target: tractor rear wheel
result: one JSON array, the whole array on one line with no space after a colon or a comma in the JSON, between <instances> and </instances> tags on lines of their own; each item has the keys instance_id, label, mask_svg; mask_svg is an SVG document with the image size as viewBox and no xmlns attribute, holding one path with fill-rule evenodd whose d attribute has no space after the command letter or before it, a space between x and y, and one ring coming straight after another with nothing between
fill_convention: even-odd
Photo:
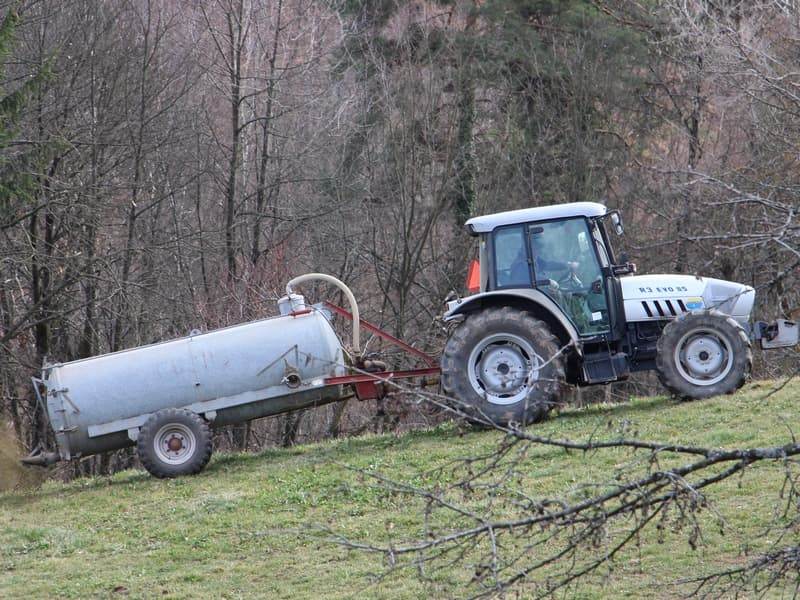
<instances>
[{"instance_id":1,"label":"tractor rear wheel","mask_svg":"<svg viewBox=\"0 0 800 600\"><path fill-rule=\"evenodd\" d=\"M453 331L446 344L441 361L443 390L452 399L455 407L474 423L506 426L511 424L524 425L543 420L551 408L558 404L565 376L563 356L559 355L559 343L547 325L527 312L508 307L487 309L472 313Z\"/></svg>"},{"instance_id":2,"label":"tractor rear wheel","mask_svg":"<svg viewBox=\"0 0 800 600\"><path fill-rule=\"evenodd\" d=\"M749 378L752 364L752 353L750 341L742 326L734 319L716 310L701 313L686 313L666 325L657 343L656 367L660 381L672 394L685 399L699 399L736 392Z\"/></svg>"}]
</instances>

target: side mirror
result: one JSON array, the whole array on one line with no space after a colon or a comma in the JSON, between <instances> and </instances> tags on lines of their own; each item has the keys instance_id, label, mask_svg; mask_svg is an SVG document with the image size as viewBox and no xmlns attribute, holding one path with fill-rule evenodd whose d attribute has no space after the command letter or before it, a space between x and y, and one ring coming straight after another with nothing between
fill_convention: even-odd
<instances>
[{"instance_id":1,"label":"side mirror","mask_svg":"<svg viewBox=\"0 0 800 600\"><path fill-rule=\"evenodd\" d=\"M610 213L610 218L616 234L621 236L624 232L624 228L620 214L616 211Z\"/></svg>"}]
</instances>

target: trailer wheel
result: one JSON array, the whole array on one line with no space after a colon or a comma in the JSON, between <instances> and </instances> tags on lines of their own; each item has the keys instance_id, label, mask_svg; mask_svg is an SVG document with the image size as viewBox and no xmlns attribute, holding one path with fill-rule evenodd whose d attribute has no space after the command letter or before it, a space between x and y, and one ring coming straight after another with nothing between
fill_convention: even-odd
<instances>
[{"instance_id":1,"label":"trailer wheel","mask_svg":"<svg viewBox=\"0 0 800 600\"><path fill-rule=\"evenodd\" d=\"M206 421L193 412L182 409L165 409L152 414L140 430L137 440L137 453L142 464L151 475L160 478L168 478L199 473L209 461L212 451L212 434Z\"/></svg>"},{"instance_id":2,"label":"trailer wheel","mask_svg":"<svg viewBox=\"0 0 800 600\"><path fill-rule=\"evenodd\" d=\"M752 352L750 340L741 325L734 319L716 310L701 313L686 313L666 325L657 343L656 367L660 382L673 394L684 399L701 399L723 394L733 393L743 385L749 377L752 364Z\"/></svg>"},{"instance_id":3,"label":"trailer wheel","mask_svg":"<svg viewBox=\"0 0 800 600\"><path fill-rule=\"evenodd\" d=\"M511 424L525 425L543 420L551 408L558 403L565 377L563 357L558 355L559 345L556 338L545 323L526 312L507 307L487 309L470 314L453 332L446 343L441 363L443 390L454 402L454 407L465 413L471 422L504 426Z\"/></svg>"}]
</instances>

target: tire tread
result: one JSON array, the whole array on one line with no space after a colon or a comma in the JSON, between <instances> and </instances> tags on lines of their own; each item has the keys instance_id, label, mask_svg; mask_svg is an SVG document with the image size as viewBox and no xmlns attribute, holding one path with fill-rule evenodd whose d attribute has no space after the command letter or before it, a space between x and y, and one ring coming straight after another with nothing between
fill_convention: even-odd
<instances>
[{"instance_id":1,"label":"tire tread","mask_svg":"<svg viewBox=\"0 0 800 600\"><path fill-rule=\"evenodd\" d=\"M543 420L551 408L559 402L565 376L564 357L560 355L552 358L546 369L550 370L550 382L545 381L539 388L532 411L529 397L512 405L494 405L480 398L469 383L466 363L474 343L469 343L493 328L507 328L523 332L538 349L546 349L545 353L549 358L557 354L560 344L545 322L528 312L509 307L492 307L470 314L451 334L445 346L441 359L442 385L445 394L457 400L461 406L486 415L496 424L505 425L514 422L532 423ZM483 418L471 421L484 422Z\"/></svg>"},{"instance_id":2,"label":"tire tread","mask_svg":"<svg viewBox=\"0 0 800 600\"><path fill-rule=\"evenodd\" d=\"M731 317L717 310L712 309L701 313L686 313L669 322L665 327L657 342L656 369L660 383L675 396L684 399L698 399L733 393L740 388L748 381L752 367L752 344L741 324ZM723 326L734 339L730 340L733 346L734 358L733 372L736 376L726 378L714 385L703 388L694 385L684 379L673 365L674 348L686 330L691 329L693 321L709 321L709 319Z\"/></svg>"}]
</instances>

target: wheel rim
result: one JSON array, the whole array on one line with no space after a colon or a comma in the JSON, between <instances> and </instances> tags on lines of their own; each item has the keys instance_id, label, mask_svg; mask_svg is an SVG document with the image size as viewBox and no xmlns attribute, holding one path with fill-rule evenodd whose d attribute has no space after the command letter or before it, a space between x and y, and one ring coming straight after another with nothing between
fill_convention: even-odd
<instances>
[{"instance_id":1,"label":"wheel rim","mask_svg":"<svg viewBox=\"0 0 800 600\"><path fill-rule=\"evenodd\" d=\"M532 384L538 380L541 366L544 362L527 339L511 334L502 333L487 336L473 348L468 361L468 376L474 391L493 404L506 405L515 403L525 398Z\"/></svg>"},{"instance_id":2,"label":"wheel rim","mask_svg":"<svg viewBox=\"0 0 800 600\"><path fill-rule=\"evenodd\" d=\"M733 366L734 356L731 345L727 338L716 332L706 329L695 329L685 334L679 341L674 352L675 364L682 377L694 385L703 386L713 385L724 379L730 372Z\"/></svg>"},{"instance_id":3,"label":"wheel rim","mask_svg":"<svg viewBox=\"0 0 800 600\"><path fill-rule=\"evenodd\" d=\"M173 423L166 425L159 429L154 439L154 449L157 456L160 460L168 464L175 465L179 465L188 461L194 454L197 443L195 434L185 425L178 423Z\"/></svg>"}]
</instances>

